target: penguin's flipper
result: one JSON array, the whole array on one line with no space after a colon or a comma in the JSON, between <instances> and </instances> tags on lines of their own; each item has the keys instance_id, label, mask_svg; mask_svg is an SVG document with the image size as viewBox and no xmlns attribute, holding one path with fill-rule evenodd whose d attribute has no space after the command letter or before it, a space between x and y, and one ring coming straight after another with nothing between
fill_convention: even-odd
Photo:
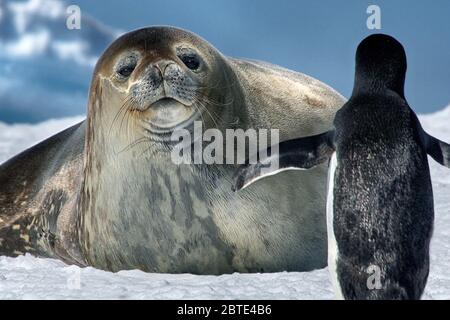
<instances>
[{"instance_id":1,"label":"penguin's flipper","mask_svg":"<svg viewBox=\"0 0 450 320\"><path fill-rule=\"evenodd\" d=\"M236 191L246 187L257 180L267 176L273 175L286 170L303 170L312 168L328 160L334 152L334 130L317 135L285 141L271 147L264 151L262 156L261 149L258 155L258 161L255 163L249 163L249 160L238 168L234 176L232 191Z\"/></svg>"},{"instance_id":2,"label":"penguin's flipper","mask_svg":"<svg viewBox=\"0 0 450 320\"><path fill-rule=\"evenodd\" d=\"M428 134L426 134L426 141L427 153L436 161L442 165L447 167L450 168L450 145Z\"/></svg>"}]
</instances>

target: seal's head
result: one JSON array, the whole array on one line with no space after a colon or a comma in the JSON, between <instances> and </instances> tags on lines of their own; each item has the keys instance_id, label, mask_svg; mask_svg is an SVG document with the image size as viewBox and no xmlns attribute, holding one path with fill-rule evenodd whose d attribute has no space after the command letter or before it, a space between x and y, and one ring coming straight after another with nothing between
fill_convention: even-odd
<instances>
[{"instance_id":1,"label":"seal's head","mask_svg":"<svg viewBox=\"0 0 450 320\"><path fill-rule=\"evenodd\" d=\"M402 45L394 38L390 36L382 34L374 34L364 39L358 46L356 54L356 68L355 77L354 94L358 94L362 91L368 91L372 92L387 89L389 89L404 97L404 87L407 64L405 51Z\"/></svg>"},{"instance_id":2,"label":"seal's head","mask_svg":"<svg viewBox=\"0 0 450 320\"><path fill-rule=\"evenodd\" d=\"M195 120L202 120L205 127L217 126L217 122L229 111L227 107L233 94L228 94L231 82L230 73L222 55L206 41L187 31L170 27L149 27L125 34L115 41L104 53L97 63L91 88L88 115L96 131L112 133L126 144L135 141L145 140L155 142L169 143L172 132L179 128L190 128Z\"/></svg>"}]
</instances>

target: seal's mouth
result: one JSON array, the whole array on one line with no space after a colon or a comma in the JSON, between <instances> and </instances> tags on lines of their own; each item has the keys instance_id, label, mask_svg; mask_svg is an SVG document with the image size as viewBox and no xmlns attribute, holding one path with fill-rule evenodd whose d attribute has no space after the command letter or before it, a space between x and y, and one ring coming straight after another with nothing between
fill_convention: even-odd
<instances>
[{"instance_id":1,"label":"seal's mouth","mask_svg":"<svg viewBox=\"0 0 450 320\"><path fill-rule=\"evenodd\" d=\"M188 106L173 98L164 97L151 104L145 112L144 121L144 128L150 133L159 135L171 133L175 130L185 128L191 125L200 115L196 108L192 106Z\"/></svg>"},{"instance_id":2,"label":"seal's mouth","mask_svg":"<svg viewBox=\"0 0 450 320\"><path fill-rule=\"evenodd\" d=\"M170 107L177 103L186 106L185 104L175 98L169 97L163 97L149 105L149 109L150 108Z\"/></svg>"}]
</instances>

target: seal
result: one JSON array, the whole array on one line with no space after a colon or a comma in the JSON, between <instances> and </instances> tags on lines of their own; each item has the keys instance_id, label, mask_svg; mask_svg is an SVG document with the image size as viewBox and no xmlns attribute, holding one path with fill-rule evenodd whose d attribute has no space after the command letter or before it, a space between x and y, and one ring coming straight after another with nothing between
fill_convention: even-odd
<instances>
[{"instance_id":1,"label":"seal","mask_svg":"<svg viewBox=\"0 0 450 320\"><path fill-rule=\"evenodd\" d=\"M405 100L404 87L406 68L406 55L402 45L390 36L378 34L368 37L359 44L356 55L356 72L354 89L351 98L337 113L334 122L335 129L318 135L282 142L279 147L280 153L270 157L280 157L280 170L311 168L330 159L327 208L329 270L338 298L353 299L419 299L424 291L429 271L429 248L434 219L433 196L427 154L443 165L450 168L450 145L430 136L423 130L417 117ZM235 189L242 188L261 176L260 171L270 158L263 158L256 164L243 166L236 172Z\"/></svg>"},{"instance_id":2,"label":"seal","mask_svg":"<svg viewBox=\"0 0 450 320\"><path fill-rule=\"evenodd\" d=\"M243 272L301 271L324 267L326 263L326 228L324 199L326 195L326 164L310 172L275 177L238 194L230 190L232 176L238 165L176 164L171 161L172 134L180 129L191 130L196 121L200 121L205 129L214 128L219 130L259 128L280 129L280 141L329 130L336 111L344 102L342 96L326 85L308 76L265 63L226 57L211 45L193 33L172 27L150 27L127 33L112 43L97 62L91 83L86 120L56 135L9 160L0 166L0 254L13 256L28 252L38 256L58 258L69 263L109 270L139 269L149 272L215 274Z\"/></svg>"}]
</instances>

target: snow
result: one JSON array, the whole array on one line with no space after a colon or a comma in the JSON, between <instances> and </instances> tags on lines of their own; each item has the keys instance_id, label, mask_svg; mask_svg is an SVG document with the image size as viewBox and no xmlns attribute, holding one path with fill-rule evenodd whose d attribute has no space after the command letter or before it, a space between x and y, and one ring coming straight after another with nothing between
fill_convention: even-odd
<instances>
[{"instance_id":1,"label":"snow","mask_svg":"<svg viewBox=\"0 0 450 320\"><path fill-rule=\"evenodd\" d=\"M242 274L237 274L217 276L198 276L187 274L176 275L168 274L149 274L139 271L121 271L117 273L106 272L89 267L81 269L75 266L68 266L58 260L34 258L28 255L15 258L0 257L0 299L295 299L300 297L308 299L327 298L332 298L333 294L328 284L328 274L322 270L306 273Z\"/></svg>"},{"instance_id":2,"label":"snow","mask_svg":"<svg viewBox=\"0 0 450 320\"><path fill-rule=\"evenodd\" d=\"M85 117L77 116L79 117L74 117L55 120L50 120L37 124L18 124L8 125L0 122L0 163L1 163L21 151L26 149L56 133L77 123L83 120Z\"/></svg>"},{"instance_id":3,"label":"snow","mask_svg":"<svg viewBox=\"0 0 450 320\"><path fill-rule=\"evenodd\" d=\"M58 260L37 258L27 255L14 258L0 257L0 299L332 299L334 296L327 269L301 273L236 274L217 276L198 276L187 274L178 275L145 273L137 270L114 273L98 270L90 267L82 268L67 265ZM435 211L436 217L434 234L431 245L431 268L429 278L423 299L450 299L450 234L450 170L437 164L430 158L435 200ZM81 117L47 121L36 125L17 124L13 125L0 124L0 163L21 150L50 135L80 121ZM448 108L434 114L419 116L424 128L431 134L445 141L450 141L450 106Z\"/></svg>"}]
</instances>

